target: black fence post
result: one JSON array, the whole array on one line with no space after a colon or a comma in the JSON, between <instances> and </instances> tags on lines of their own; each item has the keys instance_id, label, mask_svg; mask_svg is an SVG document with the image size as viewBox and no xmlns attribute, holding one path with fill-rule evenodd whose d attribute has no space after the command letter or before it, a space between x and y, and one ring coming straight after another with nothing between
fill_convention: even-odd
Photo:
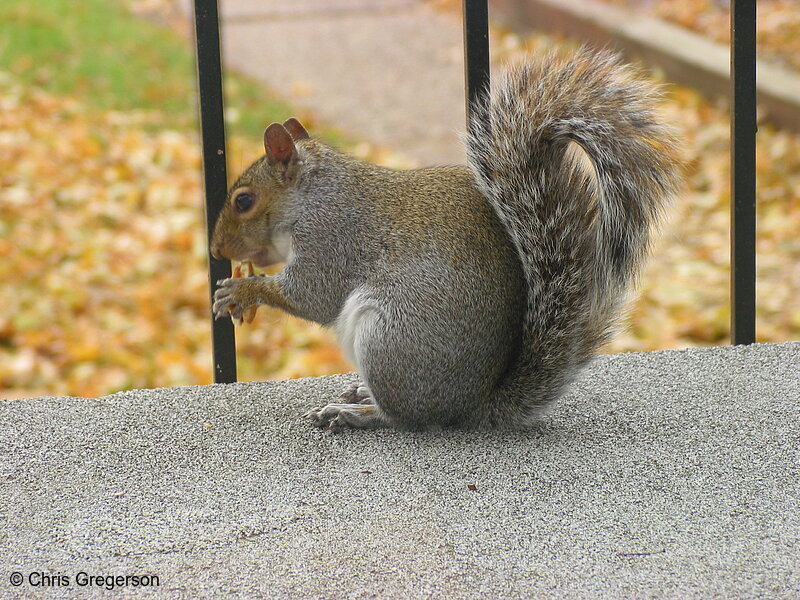
<instances>
[{"instance_id":1,"label":"black fence post","mask_svg":"<svg viewBox=\"0 0 800 600\"><path fill-rule=\"evenodd\" d=\"M749 344L755 342L756 244L756 134L757 130L756 111L756 0L731 0L731 336L733 344Z\"/></svg>"},{"instance_id":2,"label":"black fence post","mask_svg":"<svg viewBox=\"0 0 800 600\"><path fill-rule=\"evenodd\" d=\"M467 129L470 129L473 104L489 92L490 77L488 18L488 0L463 0L464 53L465 67L466 109Z\"/></svg>"},{"instance_id":3,"label":"black fence post","mask_svg":"<svg viewBox=\"0 0 800 600\"><path fill-rule=\"evenodd\" d=\"M206 224L209 249L209 286L212 303L217 280L231 277L231 266L229 260L215 260L210 253L210 242L214 224L226 196L227 188L226 162L218 8L216 0L194 0L195 12L196 48L199 95L200 120L202 136L204 182L206 210ZM236 381L236 361L233 325L230 319L215 320L211 314L214 378L215 383L228 383Z\"/></svg>"}]
</instances>

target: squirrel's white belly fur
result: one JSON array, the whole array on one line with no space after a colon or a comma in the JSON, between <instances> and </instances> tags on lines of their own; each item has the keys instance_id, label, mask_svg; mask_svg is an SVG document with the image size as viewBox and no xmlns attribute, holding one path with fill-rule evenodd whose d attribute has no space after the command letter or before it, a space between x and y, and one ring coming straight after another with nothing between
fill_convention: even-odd
<instances>
[{"instance_id":1,"label":"squirrel's white belly fur","mask_svg":"<svg viewBox=\"0 0 800 600\"><path fill-rule=\"evenodd\" d=\"M362 359L363 342L377 334L378 321L381 311L373 299L368 298L362 286L355 290L348 296L336 321L335 328L340 346L346 357L357 369L364 379L364 384L369 387Z\"/></svg>"}]
</instances>

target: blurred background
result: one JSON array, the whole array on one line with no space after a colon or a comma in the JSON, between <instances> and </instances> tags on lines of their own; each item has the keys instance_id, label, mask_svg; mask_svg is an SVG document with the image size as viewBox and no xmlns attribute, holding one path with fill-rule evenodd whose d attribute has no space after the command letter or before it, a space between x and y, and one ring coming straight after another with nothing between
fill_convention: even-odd
<instances>
[{"instance_id":1,"label":"blurred background","mask_svg":"<svg viewBox=\"0 0 800 600\"><path fill-rule=\"evenodd\" d=\"M185 0L4 0L0 6L0 348L0 398L55 395L99 396L124 389L203 384L212 382L209 302L191 4ZM463 130L464 103L460 0L302 0L292 3L257 0L222 0L229 179L260 155L263 127L296 115L311 132L362 158L398 168L463 161L458 135ZM668 84L663 109L684 142L686 185L659 239L631 307L629 327L606 350L614 352L729 344L729 115L725 99L703 97L688 86L671 84L656 68L651 74ZM764 119L758 131L758 257L757 336L759 341L800 340L800 134ZM314 376L350 370L329 331L262 306L254 323L236 330L240 380ZM723 0L591 0L606 2L625 14L643 15L693 31L712 42L728 44L728 3ZM800 71L800 4L795 0L759 0L758 58L793 77ZM579 43L568 31L534 32L518 22L511 32L507 20L491 31L493 68L523 53Z\"/></svg>"}]
</instances>

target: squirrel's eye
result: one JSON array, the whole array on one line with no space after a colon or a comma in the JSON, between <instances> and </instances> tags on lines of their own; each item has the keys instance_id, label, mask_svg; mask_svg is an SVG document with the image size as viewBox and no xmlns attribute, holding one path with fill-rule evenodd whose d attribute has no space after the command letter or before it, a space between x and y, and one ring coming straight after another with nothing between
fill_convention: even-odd
<instances>
[{"instance_id":1,"label":"squirrel's eye","mask_svg":"<svg viewBox=\"0 0 800 600\"><path fill-rule=\"evenodd\" d=\"M255 198L251 193L244 192L237 195L234 202L237 212L243 213L249 210L253 206Z\"/></svg>"}]
</instances>

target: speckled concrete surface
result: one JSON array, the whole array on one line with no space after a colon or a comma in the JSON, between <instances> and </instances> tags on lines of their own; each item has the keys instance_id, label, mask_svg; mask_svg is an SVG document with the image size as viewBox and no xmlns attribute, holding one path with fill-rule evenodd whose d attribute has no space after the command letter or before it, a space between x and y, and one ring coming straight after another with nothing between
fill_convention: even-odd
<instances>
[{"instance_id":1,"label":"speckled concrete surface","mask_svg":"<svg viewBox=\"0 0 800 600\"><path fill-rule=\"evenodd\" d=\"M77 586L76 574L158 575L159 587L117 587L113 597L382 598L800 598L800 342L605 356L596 361L534 431L522 432L346 432L335 436L312 429L301 417L308 408L333 399L353 376L268 383L134 391L98 399L47 398L0 402L0 597L109 597L107 589ZM31 572L67 576L68 585L32 586ZM14 571L24 574L21 587L9 583Z\"/></svg>"}]
</instances>

